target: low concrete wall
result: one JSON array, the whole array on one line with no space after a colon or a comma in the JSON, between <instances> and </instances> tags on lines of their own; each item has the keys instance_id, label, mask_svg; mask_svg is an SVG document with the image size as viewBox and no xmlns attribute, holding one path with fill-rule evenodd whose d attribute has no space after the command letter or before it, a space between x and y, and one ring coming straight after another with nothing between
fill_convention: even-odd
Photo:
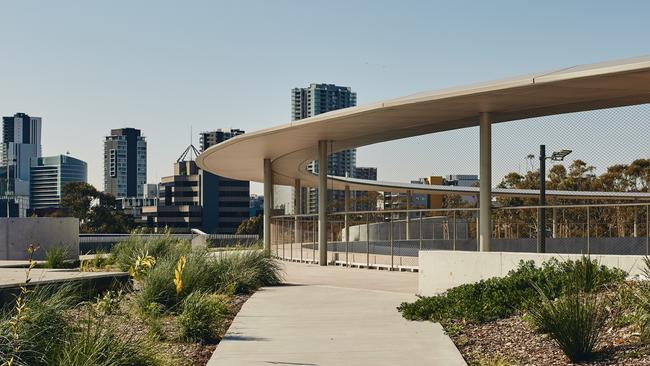
<instances>
[{"instance_id":1,"label":"low concrete wall","mask_svg":"<svg viewBox=\"0 0 650 366\"><path fill-rule=\"evenodd\" d=\"M45 253L49 248L62 246L66 248L70 258L78 258L79 252L79 221L75 218L0 218L0 260L26 260L28 256L26 250L28 244L38 244L40 248L35 255L35 259L41 260L45 258Z\"/></svg>"},{"instance_id":2,"label":"low concrete wall","mask_svg":"<svg viewBox=\"0 0 650 366\"><path fill-rule=\"evenodd\" d=\"M476 282L488 278L505 276L510 271L517 268L520 262L532 260L539 265L552 258L560 260L581 258L581 254L549 254L527 253L495 252L438 251L419 251L419 294L429 296L443 292L450 288L464 284ZM603 265L622 269L633 275L639 275L643 266L643 256L627 255L591 255L591 258L597 260Z\"/></svg>"},{"instance_id":3,"label":"low concrete wall","mask_svg":"<svg viewBox=\"0 0 650 366\"><path fill-rule=\"evenodd\" d=\"M350 241L366 241L369 232L371 241L390 240L390 226L393 225L393 240L406 240L406 220L396 220L392 222L370 223L367 230L366 224L352 225L349 227L350 233ZM451 219L444 217L426 217L422 219L422 225L420 229L420 222L418 218L414 218L408 223L412 239L419 238L420 230L422 231L422 238L435 239L453 238L453 234L454 226ZM457 219L456 224L456 239L463 240L468 238L469 223L461 219ZM344 237L345 229L341 229L340 234L342 239ZM445 227L448 231L445 235Z\"/></svg>"}]
</instances>

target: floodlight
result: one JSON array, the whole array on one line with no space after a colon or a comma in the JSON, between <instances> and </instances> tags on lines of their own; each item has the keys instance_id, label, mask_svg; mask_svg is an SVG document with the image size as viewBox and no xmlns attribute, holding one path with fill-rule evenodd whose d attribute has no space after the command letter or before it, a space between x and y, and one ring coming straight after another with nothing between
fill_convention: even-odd
<instances>
[{"instance_id":1,"label":"floodlight","mask_svg":"<svg viewBox=\"0 0 650 366\"><path fill-rule=\"evenodd\" d=\"M551 158L552 161L563 161L565 157L569 155L572 151L573 150L569 150L563 149L564 150L557 151L552 153Z\"/></svg>"}]
</instances>

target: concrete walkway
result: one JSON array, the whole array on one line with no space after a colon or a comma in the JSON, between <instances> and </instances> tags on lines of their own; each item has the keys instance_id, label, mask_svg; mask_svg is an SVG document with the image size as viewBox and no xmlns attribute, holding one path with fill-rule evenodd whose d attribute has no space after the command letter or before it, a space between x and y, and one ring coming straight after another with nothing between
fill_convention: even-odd
<instances>
[{"instance_id":1,"label":"concrete walkway","mask_svg":"<svg viewBox=\"0 0 650 366\"><path fill-rule=\"evenodd\" d=\"M380 366L411 365L465 365L461 355L439 325L428 322L411 322L404 320L396 309L401 302L415 300L414 292L417 287L417 274L328 267L291 263L286 263L288 285L261 289L243 307L209 362L209 366L258 365L376 365Z\"/></svg>"},{"instance_id":2,"label":"concrete walkway","mask_svg":"<svg viewBox=\"0 0 650 366\"><path fill-rule=\"evenodd\" d=\"M30 276L32 285L39 284L44 284L65 281L73 281L87 279L99 279L106 278L110 279L128 276L125 272L81 272L76 269L51 269L33 268ZM0 288L15 287L19 286L25 283L25 278L26 268L0 268Z\"/></svg>"}]
</instances>

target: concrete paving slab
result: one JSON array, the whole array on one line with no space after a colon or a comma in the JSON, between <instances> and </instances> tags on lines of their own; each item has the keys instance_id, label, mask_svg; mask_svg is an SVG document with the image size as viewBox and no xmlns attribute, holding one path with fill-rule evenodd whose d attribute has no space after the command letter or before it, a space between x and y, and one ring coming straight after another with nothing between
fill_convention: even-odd
<instances>
[{"instance_id":1,"label":"concrete paving slab","mask_svg":"<svg viewBox=\"0 0 650 366\"><path fill-rule=\"evenodd\" d=\"M258 292L245 304L217 349L208 365L213 366L238 365L379 365L465 365L463 358L439 325L427 322L411 322L404 320L395 308L403 301L412 300L413 296L389 292L311 285L266 288Z\"/></svg>"},{"instance_id":2,"label":"concrete paving slab","mask_svg":"<svg viewBox=\"0 0 650 366\"><path fill-rule=\"evenodd\" d=\"M292 284L327 285L349 288L353 288L385 291L403 293L412 295L418 292L418 273L408 272L401 272L382 270L374 270L355 268L351 268L336 266L323 266L308 264L289 262L283 262L285 269L285 282Z\"/></svg>"},{"instance_id":3,"label":"concrete paving slab","mask_svg":"<svg viewBox=\"0 0 650 366\"><path fill-rule=\"evenodd\" d=\"M417 274L313 266L296 263L286 263L287 281L296 285L265 288L253 295L242 308L207 365L212 366L292 365L347 366L376 365L380 366L409 365L451 365L466 365L460 353L438 324L427 322L410 322L402 318L396 308L401 302L415 300L414 292L417 287Z\"/></svg>"}]
</instances>

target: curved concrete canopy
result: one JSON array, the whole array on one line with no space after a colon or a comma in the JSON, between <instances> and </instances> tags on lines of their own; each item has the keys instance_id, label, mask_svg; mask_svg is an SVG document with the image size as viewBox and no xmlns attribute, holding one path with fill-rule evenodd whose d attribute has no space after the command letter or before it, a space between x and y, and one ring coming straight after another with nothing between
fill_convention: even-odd
<instances>
[{"instance_id":1,"label":"curved concrete canopy","mask_svg":"<svg viewBox=\"0 0 650 366\"><path fill-rule=\"evenodd\" d=\"M554 71L433 92L427 92L387 101L324 113L317 116L238 136L209 148L196 159L200 168L228 178L263 182L263 159L272 160L273 184L292 186L297 178L303 186L318 187L318 177L305 170L307 164L318 157L318 140L328 140L331 145L331 152L387 141L479 125L479 113L489 112L493 123L557 114L640 104L650 103L650 56L625 60L572 67ZM424 185L400 189L401 183L352 180L348 178L330 177L327 185L333 189L344 189L346 185L356 190L380 190L401 191L410 190L428 192L444 189ZM647 198L645 194L634 194L635 198ZM533 195L532 191L514 195ZM444 191L455 190L447 186ZM573 198L583 197L574 193ZM566 192L560 195L571 195Z\"/></svg>"}]
</instances>

